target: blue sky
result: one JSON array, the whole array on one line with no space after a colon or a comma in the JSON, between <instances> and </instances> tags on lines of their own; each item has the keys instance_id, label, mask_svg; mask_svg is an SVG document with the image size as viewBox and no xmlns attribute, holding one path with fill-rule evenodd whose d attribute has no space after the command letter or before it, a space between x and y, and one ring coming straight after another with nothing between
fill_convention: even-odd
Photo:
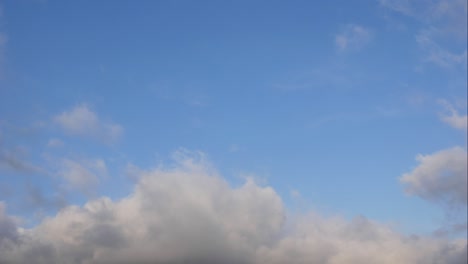
<instances>
[{"instance_id":1,"label":"blue sky","mask_svg":"<svg viewBox=\"0 0 468 264\"><path fill-rule=\"evenodd\" d=\"M100 197L108 197L114 201L127 197L149 171L164 167L172 168L188 157L203 157L233 189L243 185L247 178L253 178L258 186L270 186L283 201L286 215L313 212L324 215L337 215L349 220L359 216L392 226L401 234L429 236L456 224L465 228L449 236L466 237L466 147L467 70L466 1L435 0L431 1L364 1L201 1L0 1L0 198L7 214L21 219L19 226L32 229L72 205L81 206Z\"/></svg>"}]
</instances>

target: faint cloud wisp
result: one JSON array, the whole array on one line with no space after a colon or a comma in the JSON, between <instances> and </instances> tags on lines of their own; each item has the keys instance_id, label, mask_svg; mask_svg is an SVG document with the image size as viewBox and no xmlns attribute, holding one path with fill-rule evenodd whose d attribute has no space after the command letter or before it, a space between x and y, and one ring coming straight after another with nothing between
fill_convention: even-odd
<instances>
[{"instance_id":1,"label":"faint cloud wisp","mask_svg":"<svg viewBox=\"0 0 468 264\"><path fill-rule=\"evenodd\" d=\"M69 111L61 113L53 118L54 122L60 126L65 132L71 135L87 137L96 139L106 143L112 143L119 139L123 133L123 128L121 125L109 122L104 122L85 104L80 104Z\"/></svg>"},{"instance_id":2,"label":"faint cloud wisp","mask_svg":"<svg viewBox=\"0 0 468 264\"><path fill-rule=\"evenodd\" d=\"M368 44L371 39L371 34L370 30L362 26L353 24L348 24L340 33L335 36L335 44L338 50L339 51L358 50Z\"/></svg>"}]
</instances>

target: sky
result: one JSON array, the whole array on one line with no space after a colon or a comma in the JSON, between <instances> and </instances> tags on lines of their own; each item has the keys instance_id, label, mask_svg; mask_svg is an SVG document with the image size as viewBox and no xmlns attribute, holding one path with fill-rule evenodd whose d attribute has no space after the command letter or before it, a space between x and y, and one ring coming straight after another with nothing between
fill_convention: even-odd
<instances>
[{"instance_id":1,"label":"sky","mask_svg":"<svg viewBox=\"0 0 468 264\"><path fill-rule=\"evenodd\" d=\"M168 1L98 1L0 0L0 263L247 263L317 263L321 264L364 263L467 263L467 0L248 1Z\"/></svg>"}]
</instances>

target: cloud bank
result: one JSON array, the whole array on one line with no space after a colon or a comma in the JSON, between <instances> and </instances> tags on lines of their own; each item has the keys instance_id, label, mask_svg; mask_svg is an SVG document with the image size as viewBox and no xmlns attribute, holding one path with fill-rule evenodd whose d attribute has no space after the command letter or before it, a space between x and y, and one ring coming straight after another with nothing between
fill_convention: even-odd
<instances>
[{"instance_id":1,"label":"cloud bank","mask_svg":"<svg viewBox=\"0 0 468 264\"><path fill-rule=\"evenodd\" d=\"M250 178L240 187L231 187L201 156L179 156L175 166L144 171L139 169L138 180L132 192L123 199L115 200L105 197L91 200L82 206L67 206L54 216L45 219L32 229L20 229L13 218L6 215L4 205L0 203L0 263L59 263L63 264L114 263L269 263L369 264L382 263L436 263L453 264L466 263L467 240L450 240L426 237L405 236L384 225L359 216L351 221L338 217L325 217L312 213L293 219L288 218L281 198L272 187L258 185Z\"/></svg>"}]
</instances>

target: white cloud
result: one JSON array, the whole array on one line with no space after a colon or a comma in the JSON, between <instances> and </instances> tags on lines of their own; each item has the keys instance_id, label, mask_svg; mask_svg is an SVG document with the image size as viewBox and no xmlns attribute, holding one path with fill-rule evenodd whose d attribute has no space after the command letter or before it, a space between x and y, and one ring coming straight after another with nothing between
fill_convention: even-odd
<instances>
[{"instance_id":1,"label":"white cloud","mask_svg":"<svg viewBox=\"0 0 468 264\"><path fill-rule=\"evenodd\" d=\"M123 128L118 124L102 121L94 112L90 110L86 104L82 104L77 106L68 112L64 112L54 117L54 121L66 132L73 135L89 137L103 141L108 143L113 142L121 136L123 132Z\"/></svg>"},{"instance_id":2,"label":"white cloud","mask_svg":"<svg viewBox=\"0 0 468 264\"><path fill-rule=\"evenodd\" d=\"M468 122L468 118L466 114L465 115L461 115L454 106L445 100L440 100L439 103L445 107L448 113L441 115L441 119L448 124L457 129L463 130L467 131Z\"/></svg>"},{"instance_id":3,"label":"white cloud","mask_svg":"<svg viewBox=\"0 0 468 264\"><path fill-rule=\"evenodd\" d=\"M354 50L360 49L364 46L370 41L371 37L371 33L368 29L358 25L349 24L338 34L335 37L335 45L339 51Z\"/></svg>"},{"instance_id":4,"label":"white cloud","mask_svg":"<svg viewBox=\"0 0 468 264\"><path fill-rule=\"evenodd\" d=\"M276 242L273 247L261 247L257 252L257 263L268 263L272 264L291 263L358 264L368 264L421 263L464 263L466 259L466 240L450 242L422 237L406 237L394 231L389 227L369 220L363 217L357 217L350 221L339 218L326 218L315 215L309 215L298 221L292 229L291 233Z\"/></svg>"},{"instance_id":5,"label":"white cloud","mask_svg":"<svg viewBox=\"0 0 468 264\"><path fill-rule=\"evenodd\" d=\"M410 194L419 196L430 201L441 203L451 206L467 205L467 152L459 146L434 153L430 155L419 155L415 158L420 164L410 172L403 175L400 180L406 187L406 191Z\"/></svg>"},{"instance_id":6,"label":"white cloud","mask_svg":"<svg viewBox=\"0 0 468 264\"><path fill-rule=\"evenodd\" d=\"M8 223L0 226L2 241L0 245L0 263L166 263L243 263L247 264L280 263L362 264L369 263L438 263L457 264L466 262L466 240L452 241L439 238L408 237L400 234L387 226L359 217L351 221L336 217L327 218L312 214L293 220L285 227L285 210L281 199L272 187L263 187L248 179L242 187L231 188L202 157L189 157L186 152L177 155L178 166L143 171L132 193L123 199L114 201L105 197L89 201L83 206L68 206L52 217L46 219L33 229L21 230L0 210L0 223Z\"/></svg>"}]
</instances>

